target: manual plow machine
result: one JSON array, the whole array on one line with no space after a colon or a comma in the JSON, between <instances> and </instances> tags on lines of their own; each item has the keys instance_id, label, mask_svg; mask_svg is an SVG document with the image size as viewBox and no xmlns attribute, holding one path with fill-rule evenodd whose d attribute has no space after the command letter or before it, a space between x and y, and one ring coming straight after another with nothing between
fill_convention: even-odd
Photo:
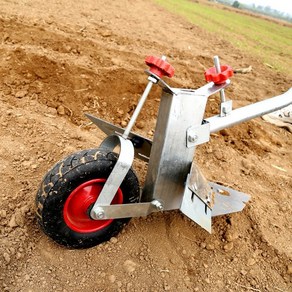
<instances>
[{"instance_id":1,"label":"manual plow machine","mask_svg":"<svg viewBox=\"0 0 292 292\"><path fill-rule=\"evenodd\" d=\"M210 134L279 109L292 103L292 89L281 95L236 109L232 109L232 101L226 99L224 90L230 83L229 79L233 74L231 67L226 65L220 65L218 56L214 56L214 66L205 72L207 84L196 90L191 89L171 88L162 78L163 76L172 77L175 69L167 62L165 57L159 58L151 56L146 58L146 64L151 68L145 71L149 81L126 128L121 128L88 114L86 116L104 132L108 135L97 149L83 150L69 156L57 163L45 176L41 184L36 197L37 218L44 232L59 244L75 248L87 248L108 240L117 234L132 217L146 216L152 213L178 209L192 220L211 233L211 217L241 211L249 199L249 195L212 182L208 182L194 161L194 154L197 146L210 140ZM153 84L158 84L162 89L162 93L154 137L152 141L131 131L149 93ZM220 114L212 117L204 118L205 109L208 97L216 93L220 94ZM134 157L149 163L144 187L140 188L138 179L132 167Z\"/></svg>"}]
</instances>

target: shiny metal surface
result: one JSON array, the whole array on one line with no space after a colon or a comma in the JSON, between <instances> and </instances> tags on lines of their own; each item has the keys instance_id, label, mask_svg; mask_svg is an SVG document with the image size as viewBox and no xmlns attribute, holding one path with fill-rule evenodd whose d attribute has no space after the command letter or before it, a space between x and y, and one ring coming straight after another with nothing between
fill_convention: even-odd
<instances>
[{"instance_id":1,"label":"shiny metal surface","mask_svg":"<svg viewBox=\"0 0 292 292\"><path fill-rule=\"evenodd\" d=\"M202 173L194 161L192 165L190 173L188 177L188 180L186 184L188 188L192 191L192 193L202 200L209 208L212 208L214 193L209 185L207 180Z\"/></svg>"},{"instance_id":2,"label":"shiny metal surface","mask_svg":"<svg viewBox=\"0 0 292 292\"><path fill-rule=\"evenodd\" d=\"M232 110L232 104L233 104L232 100L227 100L225 101L220 103L220 117L223 117L229 114Z\"/></svg>"},{"instance_id":3,"label":"shiny metal surface","mask_svg":"<svg viewBox=\"0 0 292 292\"><path fill-rule=\"evenodd\" d=\"M112 151L118 146L120 147L120 151L118 159L102 190L97 199L90 213L91 217L98 220L101 212L98 205L110 205L117 191L129 170L132 164L134 157L134 149L131 141L125 139L121 137L116 135L112 135L107 137L101 144L99 147L100 150L108 152Z\"/></svg>"},{"instance_id":4,"label":"shiny metal surface","mask_svg":"<svg viewBox=\"0 0 292 292\"><path fill-rule=\"evenodd\" d=\"M136 157L144 161L148 162L150 154L152 143L152 141L144 137L139 135L132 132L130 132L128 136L128 138L133 144L135 152L135 157ZM103 120L93 116L89 114L85 114L86 116L106 134L109 135L117 134L121 134L125 131L123 129Z\"/></svg>"},{"instance_id":5,"label":"shiny metal surface","mask_svg":"<svg viewBox=\"0 0 292 292\"><path fill-rule=\"evenodd\" d=\"M138 103L130 120L122 136L125 139L127 139L130 132L135 123L138 116L148 96L154 83L150 75L149 80L149 81Z\"/></svg>"},{"instance_id":6,"label":"shiny metal surface","mask_svg":"<svg viewBox=\"0 0 292 292\"><path fill-rule=\"evenodd\" d=\"M210 127L209 123L203 121L203 122L201 125L193 126L187 129L187 137L186 141L187 145L188 148L192 147L208 142L210 139Z\"/></svg>"},{"instance_id":7,"label":"shiny metal surface","mask_svg":"<svg viewBox=\"0 0 292 292\"><path fill-rule=\"evenodd\" d=\"M183 196L182 205L181 203L180 211L202 227L209 232L211 232L211 209L213 205L214 199L214 192L211 188L208 182L199 169L193 161L190 173L187 178L186 184Z\"/></svg>"},{"instance_id":8,"label":"shiny metal surface","mask_svg":"<svg viewBox=\"0 0 292 292\"><path fill-rule=\"evenodd\" d=\"M292 87L289 90L281 95L276 96L259 102L242 107L231 111L228 115L224 117L220 117L219 115L205 119L210 123L210 132L213 133L232 126L266 114L277 110L287 106L292 103Z\"/></svg>"},{"instance_id":9,"label":"shiny metal surface","mask_svg":"<svg viewBox=\"0 0 292 292\"><path fill-rule=\"evenodd\" d=\"M199 225L206 230L211 233L211 209L197 196L192 192L188 186L190 184L189 181L189 177L191 176L188 176L185 189L184 191L183 198L181 203L180 210L183 213L188 217Z\"/></svg>"},{"instance_id":10,"label":"shiny metal surface","mask_svg":"<svg viewBox=\"0 0 292 292\"><path fill-rule=\"evenodd\" d=\"M226 101L226 99L224 89L223 89L221 90L220 91L220 98L221 102L220 107L220 116L225 116L227 113L227 111L229 108L225 106L224 105ZM221 68L219 58L218 56L214 56L214 58L213 59L216 70L217 73L221 73Z\"/></svg>"},{"instance_id":11,"label":"shiny metal surface","mask_svg":"<svg viewBox=\"0 0 292 292\"><path fill-rule=\"evenodd\" d=\"M178 209L181 205L185 182L190 169L193 158L195 147L191 148L186 148L186 134L189 127L195 125L201 125L207 100L207 95L197 95L197 91L191 90L176 89L176 94L171 94L163 91L155 133L151 152L146 180L142 195L142 202L148 202L157 199L163 203L165 210ZM208 92L211 86L206 86L204 93Z\"/></svg>"},{"instance_id":12,"label":"shiny metal surface","mask_svg":"<svg viewBox=\"0 0 292 292\"><path fill-rule=\"evenodd\" d=\"M200 95L209 96L216 93L230 85L230 81L229 79L223 84L217 85L212 82L207 83L207 84L201 87L196 90L196 95Z\"/></svg>"},{"instance_id":13,"label":"shiny metal surface","mask_svg":"<svg viewBox=\"0 0 292 292\"><path fill-rule=\"evenodd\" d=\"M173 94L175 94L175 89L170 87L165 81L154 74L150 71L149 70L145 70L145 73L150 76L155 76L156 81L157 79L157 84L166 92Z\"/></svg>"},{"instance_id":14,"label":"shiny metal surface","mask_svg":"<svg viewBox=\"0 0 292 292\"><path fill-rule=\"evenodd\" d=\"M104 205L100 205L98 206L98 210L102 210L103 214L102 218L103 220L108 219L127 218L136 217L146 216L154 212L164 211L163 210L161 206L159 201L155 200L151 201L153 202L137 203L126 204ZM102 219L100 218L95 218L98 219Z\"/></svg>"},{"instance_id":15,"label":"shiny metal surface","mask_svg":"<svg viewBox=\"0 0 292 292\"><path fill-rule=\"evenodd\" d=\"M196 167L191 168L196 145L206 142L209 138L209 134L281 108L292 103L292 89L281 95L231 111L229 115L223 117L217 116L206 119L206 125L202 124L207 100L210 95L218 92L230 84L229 79L225 84L217 85L211 82L196 90L174 89L165 88L161 100L155 134L151 149L151 141L129 131L128 136L132 141L114 134L103 141L100 147L101 150L112 151L116 146L120 146L120 153L118 161L104 187L91 212L92 217L96 219L102 219L142 216L161 210L179 209L190 218L207 230L211 232L211 216L221 215L241 211L250 197L245 194L217 184L207 182ZM149 164L144 188L142 192L142 203L121 205L110 205L112 199L130 167L131 167L135 149L136 156L150 156ZM123 133L122 129L94 117L86 115L106 133Z\"/></svg>"},{"instance_id":16,"label":"shiny metal surface","mask_svg":"<svg viewBox=\"0 0 292 292\"><path fill-rule=\"evenodd\" d=\"M212 217L241 211L249 200L250 196L246 194L232 189L212 182L209 182L209 184L212 189L215 193L215 200L214 198L215 203L212 209Z\"/></svg>"}]
</instances>

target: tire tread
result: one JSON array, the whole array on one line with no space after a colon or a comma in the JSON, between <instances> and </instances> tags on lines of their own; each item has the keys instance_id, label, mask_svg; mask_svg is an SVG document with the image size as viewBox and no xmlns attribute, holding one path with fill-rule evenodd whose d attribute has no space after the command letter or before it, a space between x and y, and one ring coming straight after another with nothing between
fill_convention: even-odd
<instances>
[{"instance_id":1,"label":"tire tread","mask_svg":"<svg viewBox=\"0 0 292 292\"><path fill-rule=\"evenodd\" d=\"M62 185L67 183L67 177L69 177L71 173L80 172L80 179L82 179L93 171L102 171L102 165L107 162L111 162L111 170L117 159L117 155L111 152L109 153L102 152L97 149L91 149L87 150L82 150L71 155L56 163L48 172L44 177L39 187L36 198L36 209L37 221L45 233L51 237L53 237L51 233L46 226L47 223L44 218L44 212L46 212L45 204L51 200L50 196L54 197L58 196L59 191L62 192ZM128 180L128 186L135 189L128 198L130 202L137 202L139 199L139 191L135 190L140 187L137 177L132 169L130 169L127 175L132 178ZM76 248L81 248L93 246L91 243L84 244L83 240L79 240L79 244L77 243L71 245L69 242L65 243L60 239L52 238L56 241L62 244ZM122 223L116 219L116 228L118 232L121 228ZM97 162L94 165L95 169L92 171L92 162ZM122 184L123 185L126 179Z\"/></svg>"}]
</instances>

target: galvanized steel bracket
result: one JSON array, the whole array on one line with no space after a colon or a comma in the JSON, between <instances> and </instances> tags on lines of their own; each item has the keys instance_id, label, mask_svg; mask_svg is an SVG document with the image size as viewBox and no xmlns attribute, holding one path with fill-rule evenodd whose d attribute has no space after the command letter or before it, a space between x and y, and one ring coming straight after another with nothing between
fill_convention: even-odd
<instances>
[{"instance_id":1,"label":"galvanized steel bracket","mask_svg":"<svg viewBox=\"0 0 292 292\"><path fill-rule=\"evenodd\" d=\"M181 212L187 216L199 225L210 233L211 233L211 216L212 212L208 205L198 196L189 188L190 182L190 175L191 177L190 173L187 177L186 185L184 191L182 200L180 208L179 208Z\"/></svg>"},{"instance_id":2,"label":"galvanized steel bracket","mask_svg":"<svg viewBox=\"0 0 292 292\"><path fill-rule=\"evenodd\" d=\"M189 148L194 147L201 144L208 142L210 139L210 125L207 121L203 120L203 122L201 125L197 126L191 126L191 127L187 129L186 138L186 146Z\"/></svg>"},{"instance_id":3,"label":"galvanized steel bracket","mask_svg":"<svg viewBox=\"0 0 292 292\"><path fill-rule=\"evenodd\" d=\"M98 219L106 220L107 219L111 219L126 218L146 216L152 213L157 212L163 211L163 204L158 200L154 200L150 202L140 203L121 204L107 205L99 205L97 210L99 215Z\"/></svg>"},{"instance_id":4,"label":"galvanized steel bracket","mask_svg":"<svg viewBox=\"0 0 292 292\"><path fill-rule=\"evenodd\" d=\"M223 117L229 114L230 112L231 114L232 108L232 100L226 100L228 101L221 102L220 107L220 117Z\"/></svg>"},{"instance_id":5,"label":"galvanized steel bracket","mask_svg":"<svg viewBox=\"0 0 292 292\"><path fill-rule=\"evenodd\" d=\"M99 150L107 152L111 152L118 146L120 147L120 151L118 159L102 190L97 199L91 211L90 216L94 219L100 219L101 213L100 205L110 205L117 191L124 179L126 175L131 167L134 157L134 148L132 142L120 136L116 135L112 135L107 137L100 145Z\"/></svg>"}]
</instances>

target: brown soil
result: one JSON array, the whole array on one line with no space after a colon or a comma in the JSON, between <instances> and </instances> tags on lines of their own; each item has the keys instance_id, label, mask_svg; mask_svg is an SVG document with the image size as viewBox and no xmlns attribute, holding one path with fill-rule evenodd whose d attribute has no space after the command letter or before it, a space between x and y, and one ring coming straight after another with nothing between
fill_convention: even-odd
<instances>
[{"instance_id":1,"label":"brown soil","mask_svg":"<svg viewBox=\"0 0 292 292\"><path fill-rule=\"evenodd\" d=\"M77 150L96 147L105 136L84 117L84 112L88 112L122 126L128 119L146 83L144 58L148 55L166 55L176 69L176 76L167 82L172 86L196 88L204 84L203 71L212 65L212 56L218 54L223 62L238 68L253 66L253 71L247 74L236 74L226 96L234 100L235 107L282 93L290 87L292 79L267 67L254 57L235 48L232 43L210 34L149 2L140 0L101 1L85 0L81 1L3 0L0 4L0 124L1 143L0 152L1 163L0 222L0 291L255 291L291 291L292 257L291 235L292 145L291 133L257 119L213 135L210 142L198 148L196 156L201 167L208 178L252 195L252 199L242 213L213 218L213 231L210 235L177 211L152 215L146 218L134 218L117 237L108 242L87 250L68 250L54 243L40 231L35 219L34 198L42 177L55 162ZM138 132L152 138L161 89L157 87L152 93L141 116ZM208 115L217 112L218 97L209 99ZM139 176L145 175L145 165L137 164Z\"/></svg>"}]
</instances>

